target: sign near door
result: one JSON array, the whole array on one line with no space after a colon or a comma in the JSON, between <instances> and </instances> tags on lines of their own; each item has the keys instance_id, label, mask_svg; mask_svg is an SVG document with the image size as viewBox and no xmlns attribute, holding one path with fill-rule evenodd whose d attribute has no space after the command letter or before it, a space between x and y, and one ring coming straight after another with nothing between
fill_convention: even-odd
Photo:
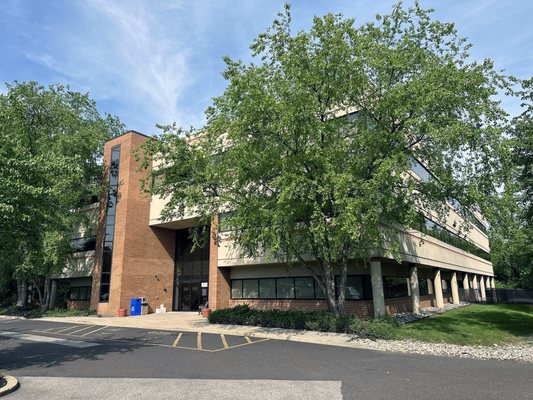
<instances>
[{"instance_id":1,"label":"sign near door","mask_svg":"<svg viewBox=\"0 0 533 400\"><path fill-rule=\"evenodd\" d=\"M208 282L201 282L201 287L203 288L207 288L208 286Z\"/></svg>"}]
</instances>

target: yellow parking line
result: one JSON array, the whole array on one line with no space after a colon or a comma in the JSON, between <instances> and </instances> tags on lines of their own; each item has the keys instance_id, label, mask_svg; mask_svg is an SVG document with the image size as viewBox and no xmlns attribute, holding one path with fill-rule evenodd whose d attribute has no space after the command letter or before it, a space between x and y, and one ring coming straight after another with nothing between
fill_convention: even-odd
<instances>
[{"instance_id":1,"label":"yellow parking line","mask_svg":"<svg viewBox=\"0 0 533 400\"><path fill-rule=\"evenodd\" d=\"M86 336L88 335L104 329L108 327L109 326L105 326L101 327L92 331L85 333L82 335L79 336Z\"/></svg>"},{"instance_id":2,"label":"yellow parking line","mask_svg":"<svg viewBox=\"0 0 533 400\"><path fill-rule=\"evenodd\" d=\"M80 328L81 327L85 325L79 325L77 326L72 326L62 329L59 330L52 333L59 333L72 329Z\"/></svg>"},{"instance_id":3,"label":"yellow parking line","mask_svg":"<svg viewBox=\"0 0 533 400\"><path fill-rule=\"evenodd\" d=\"M254 344L270 340L271 339L266 338L264 339L258 339L254 341L249 343L245 343L234 345L230 347L227 349L222 348L214 350L212 350L212 352L216 352L225 351L231 349L237 348L238 347L247 346L251 344L252 343Z\"/></svg>"},{"instance_id":4,"label":"yellow parking line","mask_svg":"<svg viewBox=\"0 0 533 400\"><path fill-rule=\"evenodd\" d=\"M198 331L197 340L197 348L198 350L202 350L202 343L201 334L203 333L199 332Z\"/></svg>"},{"instance_id":5,"label":"yellow parking line","mask_svg":"<svg viewBox=\"0 0 533 400\"><path fill-rule=\"evenodd\" d=\"M90 328L94 327L94 325L89 325L85 327L78 330L69 332L69 334L74 334Z\"/></svg>"},{"instance_id":6,"label":"yellow parking line","mask_svg":"<svg viewBox=\"0 0 533 400\"><path fill-rule=\"evenodd\" d=\"M221 340L224 347L225 348L227 349L229 347L224 334L220 334Z\"/></svg>"},{"instance_id":7,"label":"yellow parking line","mask_svg":"<svg viewBox=\"0 0 533 400\"><path fill-rule=\"evenodd\" d=\"M250 337L246 336L244 336L245 340L249 343L252 343L252 339L251 341Z\"/></svg>"},{"instance_id":8,"label":"yellow parking line","mask_svg":"<svg viewBox=\"0 0 533 400\"><path fill-rule=\"evenodd\" d=\"M172 345L172 347L176 347L178 343L182 336L182 333L179 333L174 341Z\"/></svg>"}]
</instances>

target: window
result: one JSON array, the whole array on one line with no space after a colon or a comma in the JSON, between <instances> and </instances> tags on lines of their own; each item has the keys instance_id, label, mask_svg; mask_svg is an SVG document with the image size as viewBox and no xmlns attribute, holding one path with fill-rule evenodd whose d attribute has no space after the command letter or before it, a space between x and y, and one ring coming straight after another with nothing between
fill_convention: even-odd
<instances>
[{"instance_id":1,"label":"window","mask_svg":"<svg viewBox=\"0 0 533 400\"><path fill-rule=\"evenodd\" d=\"M230 219L236 214L233 212L224 212L219 214L219 218L218 229L219 232L226 232L231 231L235 228L233 228L230 223Z\"/></svg>"},{"instance_id":2,"label":"window","mask_svg":"<svg viewBox=\"0 0 533 400\"><path fill-rule=\"evenodd\" d=\"M454 198L449 198L451 199L448 199L449 204L458 212L463 211L466 215L468 217L468 221L474 225L480 230L484 233L487 234L487 227L476 217L474 213L467 209L462 207L462 206L458 200Z\"/></svg>"},{"instance_id":3,"label":"window","mask_svg":"<svg viewBox=\"0 0 533 400\"><path fill-rule=\"evenodd\" d=\"M100 289L99 302L109 302L110 288L110 282L112 263L112 258L114 235L116 208L118 196L119 175L120 157L120 144L111 148L111 158L109 170L109 184L107 205L106 214L106 219L104 245L102 260L102 267L100 283Z\"/></svg>"},{"instance_id":4,"label":"window","mask_svg":"<svg viewBox=\"0 0 533 400\"><path fill-rule=\"evenodd\" d=\"M277 281L277 298L282 299L286 298L290 298L290 299L294 298L294 282L293 278L278 278Z\"/></svg>"},{"instance_id":5,"label":"window","mask_svg":"<svg viewBox=\"0 0 533 400\"><path fill-rule=\"evenodd\" d=\"M411 170L423 181L428 181L431 179L431 175L429 171L417 160L413 158L412 157L410 161L411 163Z\"/></svg>"},{"instance_id":6,"label":"window","mask_svg":"<svg viewBox=\"0 0 533 400\"><path fill-rule=\"evenodd\" d=\"M408 289L406 281L406 278L398 277L383 277L384 289L385 294L385 298L389 298L408 297Z\"/></svg>"},{"instance_id":7,"label":"window","mask_svg":"<svg viewBox=\"0 0 533 400\"><path fill-rule=\"evenodd\" d=\"M326 297L325 293L318 284L319 283L315 282L315 298L318 299L326 299Z\"/></svg>"},{"instance_id":8,"label":"window","mask_svg":"<svg viewBox=\"0 0 533 400\"><path fill-rule=\"evenodd\" d=\"M247 280L243 280L242 283L242 297L246 299L255 299L259 297L258 283L258 279L249 279Z\"/></svg>"},{"instance_id":9,"label":"window","mask_svg":"<svg viewBox=\"0 0 533 400\"><path fill-rule=\"evenodd\" d=\"M80 237L82 238L78 238L72 239L71 244L72 249L76 252L80 252L89 251L95 250L96 246L96 237Z\"/></svg>"},{"instance_id":10,"label":"window","mask_svg":"<svg viewBox=\"0 0 533 400\"><path fill-rule=\"evenodd\" d=\"M457 278L457 283L458 289L462 289L464 288L463 285L463 279L461 278Z\"/></svg>"},{"instance_id":11,"label":"window","mask_svg":"<svg viewBox=\"0 0 533 400\"><path fill-rule=\"evenodd\" d=\"M314 279L311 277L303 277L301 278L295 278L295 297L298 299L314 299L315 296L314 291Z\"/></svg>"},{"instance_id":12,"label":"window","mask_svg":"<svg viewBox=\"0 0 533 400\"><path fill-rule=\"evenodd\" d=\"M84 287L70 287L69 298L69 300L76 301L90 301L91 295L91 286L88 286Z\"/></svg>"},{"instance_id":13,"label":"window","mask_svg":"<svg viewBox=\"0 0 533 400\"><path fill-rule=\"evenodd\" d=\"M425 279L419 279L419 291L421 296L428 295L429 293L428 280L424 278Z\"/></svg>"},{"instance_id":14,"label":"window","mask_svg":"<svg viewBox=\"0 0 533 400\"><path fill-rule=\"evenodd\" d=\"M259 298L264 299L272 299L276 298L276 280L274 279L259 279Z\"/></svg>"},{"instance_id":15,"label":"window","mask_svg":"<svg viewBox=\"0 0 533 400\"><path fill-rule=\"evenodd\" d=\"M362 276L348 276L347 278L345 290L345 299L359 300L364 298L364 292L363 287Z\"/></svg>"},{"instance_id":16,"label":"window","mask_svg":"<svg viewBox=\"0 0 533 400\"><path fill-rule=\"evenodd\" d=\"M232 299L242 299L243 295L242 297L242 280L233 280L232 283L231 295Z\"/></svg>"}]
</instances>

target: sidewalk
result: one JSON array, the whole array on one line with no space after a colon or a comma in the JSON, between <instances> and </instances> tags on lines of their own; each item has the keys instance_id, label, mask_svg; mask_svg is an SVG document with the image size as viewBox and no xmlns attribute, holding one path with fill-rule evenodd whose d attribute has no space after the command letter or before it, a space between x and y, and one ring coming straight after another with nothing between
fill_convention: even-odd
<instances>
[{"instance_id":1,"label":"sidewalk","mask_svg":"<svg viewBox=\"0 0 533 400\"><path fill-rule=\"evenodd\" d=\"M302 331L298 330L249 326L230 325L210 324L206 318L202 318L195 312L170 312L165 314L153 314L122 318L116 317L98 317L94 316L84 317L53 317L39 318L43 321L46 321L119 327L190 332L196 332L245 336L283 340L287 340L299 342L357 348L362 348L378 350L369 339L364 345L359 338L356 342L355 335L326 332Z\"/></svg>"}]
</instances>

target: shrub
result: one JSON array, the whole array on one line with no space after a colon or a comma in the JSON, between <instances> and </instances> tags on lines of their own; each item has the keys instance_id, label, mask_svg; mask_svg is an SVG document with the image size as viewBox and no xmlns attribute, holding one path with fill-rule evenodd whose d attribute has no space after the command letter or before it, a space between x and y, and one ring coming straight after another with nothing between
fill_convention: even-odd
<instances>
[{"instance_id":1,"label":"shrub","mask_svg":"<svg viewBox=\"0 0 533 400\"><path fill-rule=\"evenodd\" d=\"M209 323L272 327L326 332L349 333L365 338L378 339L390 339L395 337L399 323L396 319L389 317L373 320L362 319L352 315L336 315L326 312L285 311L276 309L263 311L251 308L247 305L240 305L232 308L219 309L209 313Z\"/></svg>"}]
</instances>

